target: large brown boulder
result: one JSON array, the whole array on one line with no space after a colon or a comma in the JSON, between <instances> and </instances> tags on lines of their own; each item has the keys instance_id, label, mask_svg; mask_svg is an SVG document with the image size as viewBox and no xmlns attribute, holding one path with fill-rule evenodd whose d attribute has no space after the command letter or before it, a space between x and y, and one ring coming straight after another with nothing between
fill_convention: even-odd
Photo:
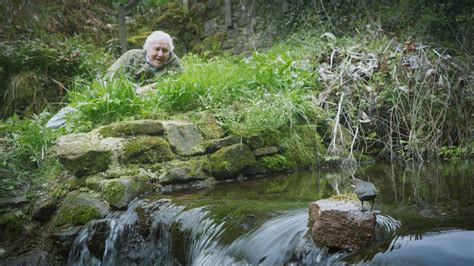
<instances>
[{"instance_id":1,"label":"large brown boulder","mask_svg":"<svg viewBox=\"0 0 474 266\"><path fill-rule=\"evenodd\" d=\"M313 239L317 244L340 249L355 250L359 249L364 246L372 240L375 234L376 219L374 214L370 212L362 212L357 203L353 201L330 199L325 199L314 202L310 204L310 225L312 225L312 235Z\"/></svg>"}]
</instances>

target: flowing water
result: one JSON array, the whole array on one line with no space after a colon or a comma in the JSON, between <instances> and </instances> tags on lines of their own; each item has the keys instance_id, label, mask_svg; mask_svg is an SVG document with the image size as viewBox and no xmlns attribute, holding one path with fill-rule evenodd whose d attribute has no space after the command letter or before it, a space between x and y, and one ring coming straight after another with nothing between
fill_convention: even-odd
<instances>
[{"instance_id":1,"label":"flowing water","mask_svg":"<svg viewBox=\"0 0 474 266\"><path fill-rule=\"evenodd\" d=\"M474 265L474 175L472 169L474 162L468 161L455 164L428 164L403 167L381 163L352 170L318 170L217 185L213 188L150 195L132 202L126 211L114 213L101 220L92 221L84 227L77 238L69 255L69 265L288 265L369 264L442 265ZM351 176L372 182L378 189L374 210L377 220L375 240L367 248L352 253L331 250L313 244L308 227L308 205L313 201L350 191L349 183Z\"/></svg>"}]
</instances>

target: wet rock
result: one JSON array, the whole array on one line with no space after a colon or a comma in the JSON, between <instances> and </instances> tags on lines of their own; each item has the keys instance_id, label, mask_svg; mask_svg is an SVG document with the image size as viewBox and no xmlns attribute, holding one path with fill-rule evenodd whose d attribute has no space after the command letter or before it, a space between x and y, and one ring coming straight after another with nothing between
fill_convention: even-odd
<instances>
[{"instance_id":1,"label":"wet rock","mask_svg":"<svg viewBox=\"0 0 474 266\"><path fill-rule=\"evenodd\" d=\"M49 196L43 196L36 200L34 207L33 206L32 217L33 219L38 221L45 222L49 221L57 209L59 204L59 202L55 199Z\"/></svg>"},{"instance_id":2,"label":"wet rock","mask_svg":"<svg viewBox=\"0 0 474 266\"><path fill-rule=\"evenodd\" d=\"M0 249L0 258L7 256L5 255L7 254L5 249L1 248Z\"/></svg>"},{"instance_id":3,"label":"wet rock","mask_svg":"<svg viewBox=\"0 0 474 266\"><path fill-rule=\"evenodd\" d=\"M192 181L200 180L204 180L210 177L207 173L209 166L209 161L205 156L200 158L194 158L187 161L173 161L165 165L161 171L162 172L159 177L159 181L161 184L180 183L184 183Z\"/></svg>"},{"instance_id":4,"label":"wet rock","mask_svg":"<svg viewBox=\"0 0 474 266\"><path fill-rule=\"evenodd\" d=\"M28 203L29 201L26 197L26 196L21 195L23 196L10 197L0 198L0 209L5 208L19 207L20 206Z\"/></svg>"},{"instance_id":5,"label":"wet rock","mask_svg":"<svg viewBox=\"0 0 474 266\"><path fill-rule=\"evenodd\" d=\"M80 226L73 226L71 227L70 227L58 229L51 235L51 239L52 239L54 245L62 256L66 257L68 254L71 248L73 243L79 232L82 227Z\"/></svg>"},{"instance_id":6,"label":"wet rock","mask_svg":"<svg viewBox=\"0 0 474 266\"><path fill-rule=\"evenodd\" d=\"M127 207L128 203L138 196L142 194L152 190L152 185L148 177L142 176L136 176L132 177L123 177L116 179L107 180L103 181L102 187L101 191L105 198L108 203L112 206L116 208L122 209Z\"/></svg>"},{"instance_id":7,"label":"wet rock","mask_svg":"<svg viewBox=\"0 0 474 266\"><path fill-rule=\"evenodd\" d=\"M235 144L240 143L241 139L239 137L235 136L227 136L227 137L216 139L211 140L207 148L206 149L207 152L213 152L221 148Z\"/></svg>"},{"instance_id":8,"label":"wet rock","mask_svg":"<svg viewBox=\"0 0 474 266\"><path fill-rule=\"evenodd\" d=\"M243 144L235 144L230 146L222 148L211 155L210 158L211 171L214 176L218 179L232 178L238 176L238 174L255 165L256 161L254 156L250 149L247 145Z\"/></svg>"},{"instance_id":9,"label":"wet rock","mask_svg":"<svg viewBox=\"0 0 474 266\"><path fill-rule=\"evenodd\" d=\"M52 262L49 255L46 251L36 250L38 251L34 251L27 254L5 260L0 260L0 265L34 265L41 266L52 265Z\"/></svg>"},{"instance_id":10,"label":"wet rock","mask_svg":"<svg viewBox=\"0 0 474 266\"><path fill-rule=\"evenodd\" d=\"M375 228L376 222L375 215L370 212L361 212L358 205L355 201L350 201L330 199L316 201L310 204L310 225L312 225L312 235L313 239L317 244L340 249L355 250L360 249L371 241L375 234Z\"/></svg>"},{"instance_id":11,"label":"wet rock","mask_svg":"<svg viewBox=\"0 0 474 266\"><path fill-rule=\"evenodd\" d=\"M180 155L188 156L200 154L204 153L205 151L204 139L195 124L186 121L176 120L168 121L163 123L167 136L167 138L174 152Z\"/></svg>"},{"instance_id":12,"label":"wet rock","mask_svg":"<svg viewBox=\"0 0 474 266\"><path fill-rule=\"evenodd\" d=\"M105 126L99 128L94 131L101 135L103 137L122 137L142 135L161 135L164 133L164 129L162 121L154 120L136 120L134 121L124 121L115 123Z\"/></svg>"},{"instance_id":13,"label":"wet rock","mask_svg":"<svg viewBox=\"0 0 474 266\"><path fill-rule=\"evenodd\" d=\"M148 163L168 161L175 157L171 150L170 146L166 140L160 137L145 136L133 139L124 146L123 153L121 159L122 163Z\"/></svg>"},{"instance_id":14,"label":"wet rock","mask_svg":"<svg viewBox=\"0 0 474 266\"><path fill-rule=\"evenodd\" d=\"M88 249L90 253L98 259L102 260L106 247L106 241L109 234L110 230L107 220L97 220L99 221L94 221L90 228L92 228L87 238L86 243Z\"/></svg>"},{"instance_id":15,"label":"wet rock","mask_svg":"<svg viewBox=\"0 0 474 266\"><path fill-rule=\"evenodd\" d=\"M76 192L72 192L66 197L55 218L55 226L61 226L66 224L73 225L84 225L89 221L93 219L99 219L105 217L109 213L109 209L107 205L103 202L87 193Z\"/></svg>"},{"instance_id":16,"label":"wet rock","mask_svg":"<svg viewBox=\"0 0 474 266\"><path fill-rule=\"evenodd\" d=\"M275 154L276 152L277 154L279 150L278 147L274 146L269 146L271 147L266 147L255 149L253 152L254 156L258 157Z\"/></svg>"},{"instance_id":17,"label":"wet rock","mask_svg":"<svg viewBox=\"0 0 474 266\"><path fill-rule=\"evenodd\" d=\"M73 134L62 136L58 139L54 148L57 157L67 170L78 177L98 173L107 170L111 161L111 151L102 146L99 141L93 135L81 133L79 134Z\"/></svg>"}]
</instances>

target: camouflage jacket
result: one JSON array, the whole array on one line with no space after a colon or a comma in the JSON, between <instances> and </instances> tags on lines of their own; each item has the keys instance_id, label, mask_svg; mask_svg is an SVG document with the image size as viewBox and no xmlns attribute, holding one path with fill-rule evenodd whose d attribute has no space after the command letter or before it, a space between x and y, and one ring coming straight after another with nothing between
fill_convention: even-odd
<instances>
[{"instance_id":1,"label":"camouflage jacket","mask_svg":"<svg viewBox=\"0 0 474 266\"><path fill-rule=\"evenodd\" d=\"M183 70L183 68L179 61L178 57L172 51L168 61L161 67L157 68L147 62L146 57L146 51L142 49L132 49L123 54L120 58L116 60L113 64L107 71L106 76L110 78L119 73L124 74L130 75L134 80L143 84L147 84L154 81L156 78L164 75L172 71L178 72Z\"/></svg>"}]
</instances>

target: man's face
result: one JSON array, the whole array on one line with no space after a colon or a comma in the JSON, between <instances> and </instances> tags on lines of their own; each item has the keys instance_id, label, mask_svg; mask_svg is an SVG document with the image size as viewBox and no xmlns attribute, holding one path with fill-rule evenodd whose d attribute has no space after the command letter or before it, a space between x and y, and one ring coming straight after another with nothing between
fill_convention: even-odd
<instances>
[{"instance_id":1,"label":"man's face","mask_svg":"<svg viewBox=\"0 0 474 266\"><path fill-rule=\"evenodd\" d=\"M151 61L152 64L157 68L162 66L166 63L170 56L170 46L168 42L163 41L159 41L151 44L146 51L148 56Z\"/></svg>"}]
</instances>

